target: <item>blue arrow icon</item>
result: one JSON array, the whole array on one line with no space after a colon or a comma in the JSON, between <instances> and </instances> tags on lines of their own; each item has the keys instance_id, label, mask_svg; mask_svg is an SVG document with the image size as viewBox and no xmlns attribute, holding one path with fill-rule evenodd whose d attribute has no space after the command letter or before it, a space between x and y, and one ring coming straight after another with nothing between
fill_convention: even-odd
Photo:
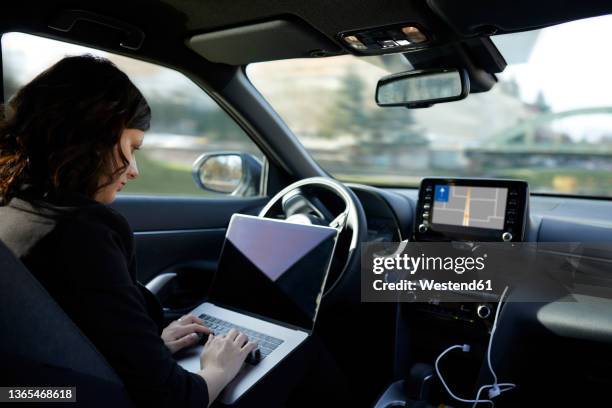
<instances>
[{"instance_id":1,"label":"blue arrow icon","mask_svg":"<svg viewBox=\"0 0 612 408\"><path fill-rule=\"evenodd\" d=\"M444 202L448 202L449 196L449 187L446 185L436 185L435 188L435 192L434 199L435 201Z\"/></svg>"}]
</instances>

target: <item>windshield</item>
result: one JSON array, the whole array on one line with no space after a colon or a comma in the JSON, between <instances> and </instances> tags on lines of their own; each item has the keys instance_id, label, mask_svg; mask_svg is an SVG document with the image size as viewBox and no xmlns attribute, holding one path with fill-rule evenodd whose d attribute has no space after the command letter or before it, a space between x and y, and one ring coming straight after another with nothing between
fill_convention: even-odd
<instances>
[{"instance_id":1,"label":"windshield","mask_svg":"<svg viewBox=\"0 0 612 408\"><path fill-rule=\"evenodd\" d=\"M436 105L427 109L383 108L375 106L374 95L377 82L381 76L412 68L404 56L366 57L343 56L327 58L275 61L248 65L247 72L249 78L276 110L319 164L339 180L391 186L417 186L424 176L448 176L518 178L528 180L532 192L602 196L612 196L612 54L606 51L612 28L612 15L578 21L534 31L498 36L491 38L509 63L504 72L498 75L499 82L488 92L470 95L462 101Z\"/></svg>"}]
</instances>

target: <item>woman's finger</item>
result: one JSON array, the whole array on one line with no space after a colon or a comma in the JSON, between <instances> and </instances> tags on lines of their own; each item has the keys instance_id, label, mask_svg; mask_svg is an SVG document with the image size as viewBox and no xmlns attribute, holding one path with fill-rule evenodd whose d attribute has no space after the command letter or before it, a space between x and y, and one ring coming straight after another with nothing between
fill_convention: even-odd
<instances>
[{"instance_id":1,"label":"woman's finger","mask_svg":"<svg viewBox=\"0 0 612 408\"><path fill-rule=\"evenodd\" d=\"M248 338L245 334L241 333L240 332L234 341L234 343L241 347L248 342Z\"/></svg>"},{"instance_id":2,"label":"woman's finger","mask_svg":"<svg viewBox=\"0 0 612 408\"><path fill-rule=\"evenodd\" d=\"M241 352L245 354L249 354L253 349L254 351L258 346L257 342L249 341L241 348Z\"/></svg>"},{"instance_id":3,"label":"woman's finger","mask_svg":"<svg viewBox=\"0 0 612 408\"><path fill-rule=\"evenodd\" d=\"M205 325L204 321L198 317L195 316L190 314L188 314L180 317L177 321L182 325L192 323L197 323L203 325Z\"/></svg>"},{"instance_id":4,"label":"woman's finger","mask_svg":"<svg viewBox=\"0 0 612 408\"><path fill-rule=\"evenodd\" d=\"M188 335L187 335L168 343L168 346L173 353L186 347L196 344L198 338L197 334L193 333Z\"/></svg>"},{"instance_id":5,"label":"woman's finger","mask_svg":"<svg viewBox=\"0 0 612 408\"><path fill-rule=\"evenodd\" d=\"M210 334L212 331L208 328L199 324L192 323L187 325L175 327L171 335L176 339L180 338L188 334L193 333L201 333Z\"/></svg>"},{"instance_id":6,"label":"woman's finger","mask_svg":"<svg viewBox=\"0 0 612 408\"><path fill-rule=\"evenodd\" d=\"M225 335L229 340L234 341L238 335L239 333L237 330L232 328L232 329L228 330L230 331Z\"/></svg>"}]
</instances>

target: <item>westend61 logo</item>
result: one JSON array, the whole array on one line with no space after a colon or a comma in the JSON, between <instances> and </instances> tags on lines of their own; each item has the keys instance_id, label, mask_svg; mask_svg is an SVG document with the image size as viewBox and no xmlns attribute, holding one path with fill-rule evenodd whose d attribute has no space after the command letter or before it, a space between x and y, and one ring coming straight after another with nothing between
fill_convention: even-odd
<instances>
[{"instance_id":1,"label":"westend61 logo","mask_svg":"<svg viewBox=\"0 0 612 408\"><path fill-rule=\"evenodd\" d=\"M459 302L487 302L499 295L508 287L515 289L512 296L513 302L544 302L559 301L559 294L576 293L583 295L612 297L612 280L606 285L600 278L608 273L611 265L604 259L612 259L612 245L608 242L536 242L516 243L494 242L373 242L362 245L361 262L361 298L363 302ZM575 302L572 296L568 296L569 302Z\"/></svg>"},{"instance_id":2,"label":"westend61 logo","mask_svg":"<svg viewBox=\"0 0 612 408\"><path fill-rule=\"evenodd\" d=\"M394 270L400 270L409 271L412 276L419 271L451 271L460 275L467 271L482 271L485 267L486 254L479 257L452 257L430 256L421 255L416 257L405 254L392 257L373 257L373 274L382 274L387 271Z\"/></svg>"}]
</instances>

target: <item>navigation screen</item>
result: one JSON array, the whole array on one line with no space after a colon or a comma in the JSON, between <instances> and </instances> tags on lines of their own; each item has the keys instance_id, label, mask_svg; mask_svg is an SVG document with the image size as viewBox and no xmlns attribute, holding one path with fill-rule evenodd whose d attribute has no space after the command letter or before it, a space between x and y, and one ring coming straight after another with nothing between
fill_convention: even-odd
<instances>
[{"instance_id":1,"label":"navigation screen","mask_svg":"<svg viewBox=\"0 0 612 408\"><path fill-rule=\"evenodd\" d=\"M459 186L453 185L435 185L435 188L432 223L459 226L502 230L504 226L504 217L508 192L508 188L482 187Z\"/></svg>"}]
</instances>

